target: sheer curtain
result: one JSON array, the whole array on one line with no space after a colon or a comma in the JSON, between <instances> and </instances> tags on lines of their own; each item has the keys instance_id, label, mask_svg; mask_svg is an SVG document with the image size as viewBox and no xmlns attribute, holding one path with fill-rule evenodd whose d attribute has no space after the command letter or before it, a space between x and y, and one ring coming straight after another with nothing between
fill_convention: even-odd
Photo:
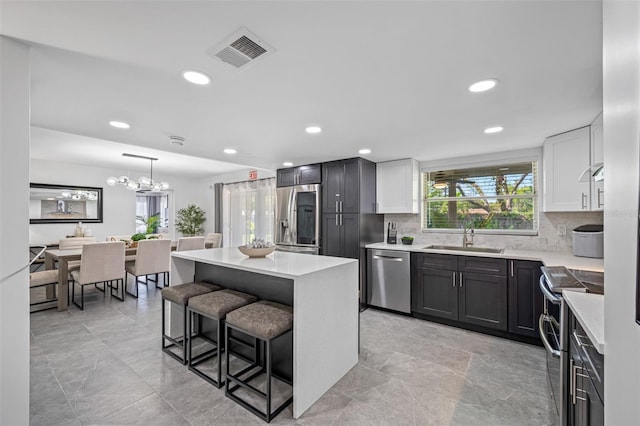
<instances>
[{"instance_id":1,"label":"sheer curtain","mask_svg":"<svg viewBox=\"0 0 640 426\"><path fill-rule=\"evenodd\" d=\"M255 239L263 239L268 242L274 242L273 230L274 226L275 202L275 178L263 179L223 185L223 237L224 245L231 247L244 245Z\"/></svg>"}]
</instances>

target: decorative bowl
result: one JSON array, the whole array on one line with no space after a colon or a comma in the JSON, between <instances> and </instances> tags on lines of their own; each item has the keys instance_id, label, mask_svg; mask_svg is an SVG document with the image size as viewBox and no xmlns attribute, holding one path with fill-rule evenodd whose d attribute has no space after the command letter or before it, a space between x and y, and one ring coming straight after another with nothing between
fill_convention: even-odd
<instances>
[{"instance_id":1,"label":"decorative bowl","mask_svg":"<svg viewBox=\"0 0 640 426\"><path fill-rule=\"evenodd\" d=\"M257 258L264 257L270 254L275 250L275 246L264 248L255 248L244 246L239 246L238 248L240 252L252 258Z\"/></svg>"}]
</instances>

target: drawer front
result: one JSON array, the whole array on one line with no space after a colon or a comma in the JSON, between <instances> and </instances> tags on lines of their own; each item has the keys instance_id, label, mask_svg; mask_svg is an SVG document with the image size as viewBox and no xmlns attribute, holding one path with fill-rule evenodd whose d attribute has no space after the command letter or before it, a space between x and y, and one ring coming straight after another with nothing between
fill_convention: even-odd
<instances>
[{"instance_id":1,"label":"drawer front","mask_svg":"<svg viewBox=\"0 0 640 426\"><path fill-rule=\"evenodd\" d=\"M575 342L579 349L580 356L584 362L584 367L587 371L589 376L593 382L595 388L602 400L604 400L604 356L597 351L581 325L576 319L575 324L571 337Z\"/></svg>"},{"instance_id":2,"label":"drawer front","mask_svg":"<svg viewBox=\"0 0 640 426\"><path fill-rule=\"evenodd\" d=\"M457 270L458 260L459 256L442 254L418 253L412 253L412 267L435 269L453 270L453 271Z\"/></svg>"},{"instance_id":3,"label":"drawer front","mask_svg":"<svg viewBox=\"0 0 640 426\"><path fill-rule=\"evenodd\" d=\"M482 257L464 256L459 256L458 265L458 270L461 272L470 272L481 273L505 277L507 276L507 260L503 259Z\"/></svg>"}]
</instances>

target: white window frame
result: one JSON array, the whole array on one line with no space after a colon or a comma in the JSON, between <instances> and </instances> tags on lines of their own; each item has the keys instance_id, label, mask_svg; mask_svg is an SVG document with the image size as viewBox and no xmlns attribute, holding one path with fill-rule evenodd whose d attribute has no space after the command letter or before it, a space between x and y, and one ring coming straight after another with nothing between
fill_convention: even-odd
<instances>
[{"instance_id":1,"label":"white window frame","mask_svg":"<svg viewBox=\"0 0 640 426\"><path fill-rule=\"evenodd\" d=\"M510 163L527 162L531 161L536 163L534 177L535 181L534 208L534 230L482 229L477 229L473 232L478 234L497 235L515 235L538 236L540 223L541 203L540 189L542 188L542 147L530 149L513 151L467 157L460 157L453 159L447 159L423 162L420 163L420 225L423 233L435 233L462 234L465 230L458 228L425 228L425 214L424 173L435 172L442 170L463 169L478 167L500 165ZM457 197L456 201L463 201L472 197Z\"/></svg>"}]
</instances>

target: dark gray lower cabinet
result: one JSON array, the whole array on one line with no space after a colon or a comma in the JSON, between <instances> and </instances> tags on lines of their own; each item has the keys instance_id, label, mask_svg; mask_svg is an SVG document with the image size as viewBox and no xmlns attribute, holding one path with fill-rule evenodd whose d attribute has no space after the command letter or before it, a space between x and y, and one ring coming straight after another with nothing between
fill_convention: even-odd
<instances>
[{"instance_id":1,"label":"dark gray lower cabinet","mask_svg":"<svg viewBox=\"0 0 640 426\"><path fill-rule=\"evenodd\" d=\"M604 426L604 356L598 353L584 330L571 311L568 318L569 344L569 374L568 405L568 425L573 426Z\"/></svg>"},{"instance_id":2,"label":"dark gray lower cabinet","mask_svg":"<svg viewBox=\"0 0 640 426\"><path fill-rule=\"evenodd\" d=\"M507 278L503 276L490 275L479 273L466 273L460 272L458 293L459 297L459 309L458 320L486 327L502 330L507 330Z\"/></svg>"},{"instance_id":3,"label":"dark gray lower cabinet","mask_svg":"<svg viewBox=\"0 0 640 426\"><path fill-rule=\"evenodd\" d=\"M509 332L539 338L539 332L538 321L543 309L543 296L538 284L541 274L541 263L533 261L509 260L509 283L508 287L509 299Z\"/></svg>"},{"instance_id":4,"label":"dark gray lower cabinet","mask_svg":"<svg viewBox=\"0 0 640 426\"><path fill-rule=\"evenodd\" d=\"M412 310L417 313L455 320L500 330L507 330L507 291L506 260L502 259L417 253L412 255Z\"/></svg>"},{"instance_id":5,"label":"dark gray lower cabinet","mask_svg":"<svg viewBox=\"0 0 640 426\"><path fill-rule=\"evenodd\" d=\"M412 279L412 310L424 314L453 320L457 320L458 316L458 292L455 285L456 271L422 268L413 268Z\"/></svg>"}]
</instances>

